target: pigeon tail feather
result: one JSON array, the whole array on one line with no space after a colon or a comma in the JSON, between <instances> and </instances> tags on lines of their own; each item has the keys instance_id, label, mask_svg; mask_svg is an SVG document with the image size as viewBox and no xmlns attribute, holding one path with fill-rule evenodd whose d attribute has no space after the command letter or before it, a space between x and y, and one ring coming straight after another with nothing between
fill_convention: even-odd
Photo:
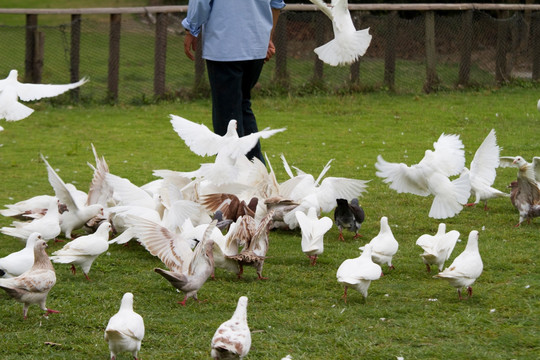
<instances>
[{"instance_id":1,"label":"pigeon tail feather","mask_svg":"<svg viewBox=\"0 0 540 360\"><path fill-rule=\"evenodd\" d=\"M322 61L332 66L350 64L357 60L360 56L364 55L370 44L372 37L369 33L369 28L368 28L351 33L342 33L334 39L327 43L313 50Z\"/></svg>"}]
</instances>

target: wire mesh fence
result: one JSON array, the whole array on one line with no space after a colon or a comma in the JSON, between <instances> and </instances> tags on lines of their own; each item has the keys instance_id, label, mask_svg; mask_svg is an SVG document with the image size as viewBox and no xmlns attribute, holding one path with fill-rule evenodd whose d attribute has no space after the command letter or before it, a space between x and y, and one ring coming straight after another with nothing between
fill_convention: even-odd
<instances>
[{"instance_id":1,"label":"wire mesh fence","mask_svg":"<svg viewBox=\"0 0 540 360\"><path fill-rule=\"evenodd\" d=\"M276 57L265 65L256 91L262 94L280 92L299 94L318 92L367 91L390 88L399 93L418 93L426 90L427 72L429 61L427 13L419 11L350 11L357 29L370 28L373 39L365 55L357 62L349 66L332 67L319 61L312 49L332 39L333 33L330 20L319 11L286 10L282 12L275 36L277 50ZM430 86L431 90L460 87L488 87L517 78L536 83L540 78L540 11L512 11L494 12L470 10L466 11L432 11L434 23L435 80ZM29 52L34 54L33 60L39 67L39 81L43 83L68 83L74 67L73 47L78 46L77 70L81 77L86 76L91 79L80 91L80 100L90 102L111 100L111 54L112 18L110 14L75 17L68 15L39 15L39 22L30 26L21 14L21 25L0 25L0 38L3 50L0 54L0 77L7 76L10 69L18 69L20 81L26 68L28 73ZM209 96L207 80L203 73L205 64L191 62L183 53L183 30L180 24L185 12L166 13L166 46L156 50L156 13L123 14L119 23L119 55L115 66L118 70L118 94L113 100L126 103L153 101L156 93L156 51L164 52L164 88L159 92L161 97L176 97ZM80 38L73 37L73 31L80 31ZM29 49L29 37L35 39Z\"/></svg>"}]
</instances>

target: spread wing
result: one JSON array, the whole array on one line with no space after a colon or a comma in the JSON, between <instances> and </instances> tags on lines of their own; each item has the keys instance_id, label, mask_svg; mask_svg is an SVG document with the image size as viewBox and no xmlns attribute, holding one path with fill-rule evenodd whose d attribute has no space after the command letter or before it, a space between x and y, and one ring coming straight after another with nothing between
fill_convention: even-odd
<instances>
[{"instance_id":1,"label":"spread wing","mask_svg":"<svg viewBox=\"0 0 540 360\"><path fill-rule=\"evenodd\" d=\"M75 83L67 84L34 84L18 83L17 88L17 94L20 99L24 101L28 101L37 100L42 98L53 97L61 94L67 91L78 87L82 85L88 81L85 77L79 81Z\"/></svg>"},{"instance_id":2,"label":"spread wing","mask_svg":"<svg viewBox=\"0 0 540 360\"><path fill-rule=\"evenodd\" d=\"M410 166L410 167L403 163L391 163L384 160L380 154L375 165L377 169L376 175L382 178L384 182L389 184L389 187L395 190L399 193L405 192L427 197L430 193L427 186L427 180L424 174L424 170L422 166L418 164Z\"/></svg>"},{"instance_id":3,"label":"spread wing","mask_svg":"<svg viewBox=\"0 0 540 360\"><path fill-rule=\"evenodd\" d=\"M202 156L209 156L217 154L223 145L223 138L210 130L203 124L198 124L176 115L170 114L172 127L191 150L196 154Z\"/></svg>"}]
</instances>

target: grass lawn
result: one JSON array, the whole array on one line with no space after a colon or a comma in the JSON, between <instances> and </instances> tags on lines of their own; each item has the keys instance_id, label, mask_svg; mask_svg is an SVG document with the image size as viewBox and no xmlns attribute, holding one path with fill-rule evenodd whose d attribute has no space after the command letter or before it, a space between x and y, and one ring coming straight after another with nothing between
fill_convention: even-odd
<instances>
[{"instance_id":1,"label":"grass lawn","mask_svg":"<svg viewBox=\"0 0 540 360\"><path fill-rule=\"evenodd\" d=\"M118 309L123 292L134 292L134 309L145 319L146 333L140 354L141 359L209 359L211 338L218 326L232 315L239 295L249 297L248 320L252 334L252 347L247 359L279 359L290 353L293 359L503 359L538 359L540 296L537 259L540 254L540 219L515 229L519 215L507 198L489 201L489 210L466 208L454 218L445 220L448 230L460 230L462 241L457 244L447 266L464 249L469 231L478 229L480 250L485 270L473 286L473 298L459 302L456 291L447 282L428 275L420 257L421 248L414 244L419 235L436 232L440 221L427 217L432 198L396 193L374 175L377 154L392 162L417 163L442 133L460 134L466 149L467 165L490 129L495 128L502 155L522 155L527 161L540 154L539 132L540 114L536 109L540 91L534 86L469 92L445 92L429 95L395 95L384 93L288 98L256 98L253 105L260 127L287 127L287 131L262 141L279 181L288 179L278 157L283 152L290 164L316 176L329 159L335 159L327 175L371 180L366 194L359 200L367 215L358 240L347 233L345 242L337 241L338 231L334 226L325 237L325 250L313 268L300 248L300 231L275 231L270 234L270 247L263 271L267 281L257 281L254 269L246 268L243 281L218 268L215 280L209 280L198 293L204 304L189 300L185 308L176 303L183 298L169 283L151 270L163 264L134 241L127 246L111 245L108 252L94 261L88 282L80 272L73 276L68 265L55 264L57 283L48 296L47 306L61 312L44 318L36 306L30 308L27 321L22 319L22 305L0 292L0 359L106 359L109 351L102 335L108 320ZM27 119L13 123L0 123L6 129L0 133L0 205L10 204L40 194L54 194L39 156L42 152L64 180L87 192L92 172L85 162L93 162L91 142L108 161L111 172L141 185L154 179L152 169L195 170L205 160L190 152L172 128L167 115L176 114L210 126L211 109L209 100L140 106L53 106L46 102L30 104L37 111ZM371 284L367 301L351 289L347 305L341 298L344 289L336 282L336 271L343 260L359 256L358 248L378 234L380 217L386 216L401 247L394 258L395 271L383 266L385 276ZM503 191L516 176L517 168L498 169L495 187ZM22 248L21 242L0 233L0 257ZM49 254L64 245L50 242ZM12 219L0 218L0 226L8 226ZM128 353L118 359L130 359Z\"/></svg>"}]
</instances>

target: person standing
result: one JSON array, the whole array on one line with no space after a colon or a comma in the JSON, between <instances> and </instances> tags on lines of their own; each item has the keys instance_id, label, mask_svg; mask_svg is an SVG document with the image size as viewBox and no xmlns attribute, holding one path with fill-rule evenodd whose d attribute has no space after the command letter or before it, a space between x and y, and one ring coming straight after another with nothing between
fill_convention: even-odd
<instances>
[{"instance_id":1,"label":"person standing","mask_svg":"<svg viewBox=\"0 0 540 360\"><path fill-rule=\"evenodd\" d=\"M263 66L275 53L275 48L271 38L281 10L285 5L284 0L189 0L187 17L181 22L187 33L184 39L184 51L189 59L194 60L194 51L198 45L197 37L202 30L202 56L206 61L212 99L212 117L214 132L219 135L225 135L230 120L237 119L237 133L241 137L258 131L256 119L251 107L251 91L257 82ZM260 141L246 156L250 159L256 157L265 163L261 150Z\"/></svg>"}]
</instances>

